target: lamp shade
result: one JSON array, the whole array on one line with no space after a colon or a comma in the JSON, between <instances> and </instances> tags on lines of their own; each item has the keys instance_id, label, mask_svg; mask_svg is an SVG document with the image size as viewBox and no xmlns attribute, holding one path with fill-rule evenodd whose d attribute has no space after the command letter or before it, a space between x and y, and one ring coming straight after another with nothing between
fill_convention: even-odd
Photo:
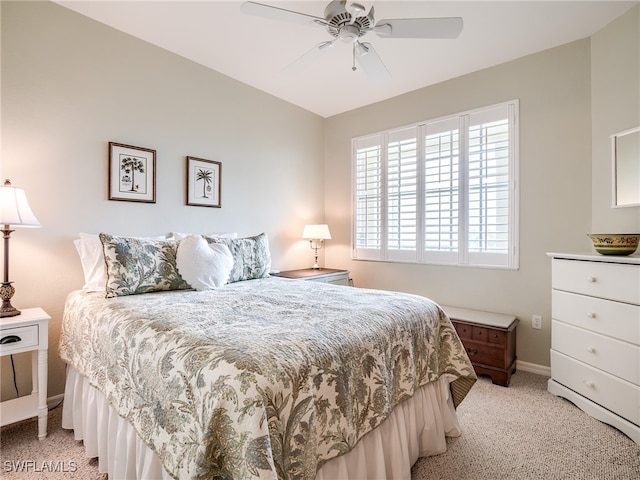
<instances>
[{"instance_id":1,"label":"lamp shade","mask_svg":"<svg viewBox=\"0 0 640 480\"><path fill-rule=\"evenodd\" d=\"M40 227L41 225L29 206L24 189L13 187L7 179L4 185L0 187L0 225L6 225L28 227Z\"/></svg>"},{"instance_id":2,"label":"lamp shade","mask_svg":"<svg viewBox=\"0 0 640 480\"><path fill-rule=\"evenodd\" d=\"M302 238L310 240L324 240L331 239L331 235L327 224L318 224L316 225L306 225L304 228Z\"/></svg>"}]
</instances>

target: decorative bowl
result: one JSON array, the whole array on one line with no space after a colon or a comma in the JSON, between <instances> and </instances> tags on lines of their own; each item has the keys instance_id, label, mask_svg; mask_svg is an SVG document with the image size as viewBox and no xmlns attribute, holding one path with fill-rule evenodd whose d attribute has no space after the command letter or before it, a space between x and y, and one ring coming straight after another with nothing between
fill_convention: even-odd
<instances>
[{"instance_id":1,"label":"decorative bowl","mask_svg":"<svg viewBox=\"0 0 640 480\"><path fill-rule=\"evenodd\" d=\"M595 249L598 253L605 255L629 255L635 252L638 247L640 238L640 234L589 234Z\"/></svg>"}]
</instances>

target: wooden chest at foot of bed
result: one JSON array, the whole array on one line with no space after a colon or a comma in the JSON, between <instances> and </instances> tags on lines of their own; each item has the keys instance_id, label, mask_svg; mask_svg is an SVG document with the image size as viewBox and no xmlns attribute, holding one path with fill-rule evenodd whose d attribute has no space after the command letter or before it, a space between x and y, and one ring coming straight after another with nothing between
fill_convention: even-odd
<instances>
[{"instance_id":1,"label":"wooden chest at foot of bed","mask_svg":"<svg viewBox=\"0 0 640 480\"><path fill-rule=\"evenodd\" d=\"M510 382L510 377L516 370L516 329L518 320L515 316L446 306L442 306L452 322L464 346L477 374L490 376L493 383L507 387Z\"/></svg>"}]
</instances>

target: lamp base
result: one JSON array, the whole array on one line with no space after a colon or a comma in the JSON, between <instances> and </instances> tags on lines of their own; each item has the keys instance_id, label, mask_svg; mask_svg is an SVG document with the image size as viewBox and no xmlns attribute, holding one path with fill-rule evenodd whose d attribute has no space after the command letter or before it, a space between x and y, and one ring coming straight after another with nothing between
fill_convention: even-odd
<instances>
[{"instance_id":1,"label":"lamp base","mask_svg":"<svg viewBox=\"0 0 640 480\"><path fill-rule=\"evenodd\" d=\"M0 308L0 318L5 317L10 317L20 315L21 312L19 310L12 306L10 301L12 297L15 292L15 288L11 284L11 282L3 282L0 288L0 297L2 300L2 305Z\"/></svg>"}]
</instances>

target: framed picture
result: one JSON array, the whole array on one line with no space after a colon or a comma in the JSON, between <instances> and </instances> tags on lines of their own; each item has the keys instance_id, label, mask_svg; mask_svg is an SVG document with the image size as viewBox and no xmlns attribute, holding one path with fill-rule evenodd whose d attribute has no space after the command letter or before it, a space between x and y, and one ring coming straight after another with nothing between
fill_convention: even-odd
<instances>
[{"instance_id":1,"label":"framed picture","mask_svg":"<svg viewBox=\"0 0 640 480\"><path fill-rule=\"evenodd\" d=\"M203 206L221 208L221 162L211 161L193 157L187 157L187 205Z\"/></svg>"},{"instance_id":2,"label":"framed picture","mask_svg":"<svg viewBox=\"0 0 640 480\"><path fill-rule=\"evenodd\" d=\"M109 147L109 200L131 201L140 202L155 203L155 173L156 151L154 150L110 142Z\"/></svg>"}]
</instances>

